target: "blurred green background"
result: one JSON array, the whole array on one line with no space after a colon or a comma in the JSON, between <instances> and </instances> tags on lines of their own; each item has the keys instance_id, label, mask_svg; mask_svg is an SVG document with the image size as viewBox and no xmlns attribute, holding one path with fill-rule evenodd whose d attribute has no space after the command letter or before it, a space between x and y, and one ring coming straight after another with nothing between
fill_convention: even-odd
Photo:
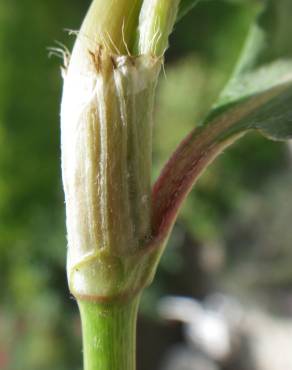
<instances>
[{"instance_id":1,"label":"blurred green background","mask_svg":"<svg viewBox=\"0 0 292 370\"><path fill-rule=\"evenodd\" d=\"M48 57L48 47L55 46L56 40L71 48L75 38L64 29L77 30L89 4L88 0L63 1L12 0L0 2L0 289L0 370L77 370L82 368L80 328L77 307L67 288L65 269L66 241L64 223L64 206L60 168L59 111L62 83L60 75L61 60ZM221 291L257 302L276 312L292 312L291 302L292 274L291 222L292 216L291 189L292 185L292 157L287 144L268 142L255 134L247 137L222 155L205 173L190 196L182 211L153 285L145 292L139 322L138 349L138 370L156 369L167 346L178 339L177 329L170 328L160 321L155 311L158 298L168 294L186 295L201 299L211 292ZM183 136L201 120L228 77L244 39L251 18L250 1L223 1L215 0L198 5L176 28L166 59L165 73L161 77L156 107L153 179L157 176L162 165Z\"/></svg>"}]
</instances>

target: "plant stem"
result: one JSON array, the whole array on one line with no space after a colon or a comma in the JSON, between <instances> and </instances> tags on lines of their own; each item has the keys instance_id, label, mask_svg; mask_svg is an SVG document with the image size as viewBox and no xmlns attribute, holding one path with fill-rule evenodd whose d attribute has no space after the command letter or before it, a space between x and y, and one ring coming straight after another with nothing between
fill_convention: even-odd
<instances>
[{"instance_id":1,"label":"plant stem","mask_svg":"<svg viewBox=\"0 0 292 370\"><path fill-rule=\"evenodd\" d=\"M136 48L135 52L139 55L148 54L159 56L163 56L168 45L168 40L169 36L172 31L177 15L180 0L144 0L140 13L138 31L136 39Z\"/></svg>"},{"instance_id":2,"label":"plant stem","mask_svg":"<svg viewBox=\"0 0 292 370\"><path fill-rule=\"evenodd\" d=\"M82 301L78 301L81 316L83 340L84 370L135 370L136 366L136 325L138 306L140 299L140 295L125 302L116 302L106 303Z\"/></svg>"}]
</instances>

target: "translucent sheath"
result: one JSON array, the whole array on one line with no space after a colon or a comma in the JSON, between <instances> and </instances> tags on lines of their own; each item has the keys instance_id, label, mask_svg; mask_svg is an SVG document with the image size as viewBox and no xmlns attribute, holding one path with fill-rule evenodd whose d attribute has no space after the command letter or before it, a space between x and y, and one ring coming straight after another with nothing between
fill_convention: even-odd
<instances>
[{"instance_id":1,"label":"translucent sheath","mask_svg":"<svg viewBox=\"0 0 292 370\"><path fill-rule=\"evenodd\" d=\"M152 120L154 93L161 64L161 59L146 55L137 57L113 55L99 45L93 50L86 49L77 41L70 66L64 77L64 87L61 116L62 146L62 167L66 204L68 241L68 277L71 290L75 295L102 296L112 293L117 290L116 283L117 274L124 274L124 257L134 255L146 242L150 234L150 219L151 213L150 204L151 178Z\"/></svg>"}]
</instances>

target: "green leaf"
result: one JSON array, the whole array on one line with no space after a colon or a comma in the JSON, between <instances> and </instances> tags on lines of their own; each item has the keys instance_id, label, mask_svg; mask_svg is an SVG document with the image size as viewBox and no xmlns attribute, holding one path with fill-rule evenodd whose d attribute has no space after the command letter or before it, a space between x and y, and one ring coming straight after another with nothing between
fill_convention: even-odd
<instances>
[{"instance_id":1,"label":"green leaf","mask_svg":"<svg viewBox=\"0 0 292 370\"><path fill-rule=\"evenodd\" d=\"M215 107L222 106L229 102L233 102L238 101L243 98L251 96L270 89L278 85L280 85L292 79L292 60L279 60L269 64L265 65L241 75L230 81L227 87L221 95Z\"/></svg>"},{"instance_id":2,"label":"green leaf","mask_svg":"<svg viewBox=\"0 0 292 370\"><path fill-rule=\"evenodd\" d=\"M194 130L180 145L164 168L153 189L153 229L155 237L164 240L170 231L182 203L197 179L208 165L228 146L250 130L258 130L268 137L279 140L292 139L292 78L290 81L234 103L230 103L213 111L208 118L205 124Z\"/></svg>"},{"instance_id":3,"label":"green leaf","mask_svg":"<svg viewBox=\"0 0 292 370\"><path fill-rule=\"evenodd\" d=\"M258 17L249 34L246 45L231 79L222 93L217 102L202 124L192 132L188 136L180 145L164 168L153 189L153 229L156 238L165 240L171 229L181 205L197 179L204 170L226 147L251 130L258 130L264 135L275 140L281 140L292 139L292 48L288 35L292 35L292 23L287 15L292 14L292 0L268 0L264 11Z\"/></svg>"},{"instance_id":4,"label":"green leaf","mask_svg":"<svg viewBox=\"0 0 292 370\"><path fill-rule=\"evenodd\" d=\"M288 37L284 38L280 37L284 34L291 34L292 30L291 22L287 18L283 26L283 15L292 13L292 2L289 0L267 0L265 9L259 15L255 23L251 27L245 47L233 74L231 78L205 122L206 125L214 115L216 116L217 112L228 111L228 107L237 104L246 99L251 99L253 96L255 100L260 96L265 96L274 90L281 92L283 86L288 86L292 80L292 48ZM269 125L273 127L269 131L265 122L265 132L274 139L288 139L283 134L277 133L277 129L282 132L285 118L280 123L276 121L272 124L268 118ZM271 117L275 116L275 113L278 108L270 105L269 110L276 109L271 113ZM289 130L291 129L289 120L285 120ZM285 107L283 107L283 112L285 111Z\"/></svg>"},{"instance_id":5,"label":"green leaf","mask_svg":"<svg viewBox=\"0 0 292 370\"><path fill-rule=\"evenodd\" d=\"M266 0L261 2L266 5L263 10L261 5L256 7L259 13L255 23L251 27L242 53L238 61L238 63L230 80L223 92L217 104L218 105L222 103L227 95L231 96L234 90L238 89L243 80L251 79L249 85L256 85L261 78L263 84L262 88L258 87L258 90L263 90L267 88L269 83L272 85L279 83L279 79L281 71L281 62L286 61L292 61L292 49L290 37L292 33L292 23L290 18L292 13L292 0ZM263 75L263 70L270 67L275 64L270 74ZM247 95L248 91L241 90L243 95ZM257 81L253 84L254 78L258 73ZM263 82L267 76L269 82ZM283 70L283 75L286 73Z\"/></svg>"}]
</instances>

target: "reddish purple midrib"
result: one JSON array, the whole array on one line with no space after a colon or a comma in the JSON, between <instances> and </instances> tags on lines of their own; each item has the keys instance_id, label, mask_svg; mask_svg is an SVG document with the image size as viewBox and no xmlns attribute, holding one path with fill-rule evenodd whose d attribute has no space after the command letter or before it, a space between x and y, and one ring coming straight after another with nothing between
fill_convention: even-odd
<instances>
[{"instance_id":1,"label":"reddish purple midrib","mask_svg":"<svg viewBox=\"0 0 292 370\"><path fill-rule=\"evenodd\" d=\"M152 197L152 231L154 240L163 240L168 234L175 220L180 207L183 202L198 178L207 166L211 162L217 157L224 148L233 142L233 140L227 140L223 142L216 139L219 132L215 124L202 131L195 129L182 141L170 159L166 164L161 174L153 186Z\"/></svg>"},{"instance_id":2,"label":"reddish purple midrib","mask_svg":"<svg viewBox=\"0 0 292 370\"><path fill-rule=\"evenodd\" d=\"M194 132L191 132L181 143L165 166L161 174L154 185L152 195L152 207L153 211L152 218L152 226L154 237L157 238L163 237L171 226L175 219L179 208L181 204L190 190L194 182L202 167L203 158L207 156L201 151L190 152L193 145L194 137Z\"/></svg>"},{"instance_id":3,"label":"reddish purple midrib","mask_svg":"<svg viewBox=\"0 0 292 370\"><path fill-rule=\"evenodd\" d=\"M161 176L156 183L152 193L153 211L152 225L154 236L156 239L164 236L175 220L176 215L180 206L192 187L196 179L204 168L204 163L209 161L203 157L200 157L194 158L190 166L187 165L184 171L184 175L180 177L181 173L176 179L172 181L171 188L168 183L169 182L168 178L169 172L165 171L165 176ZM166 191L170 188L170 191Z\"/></svg>"}]
</instances>

